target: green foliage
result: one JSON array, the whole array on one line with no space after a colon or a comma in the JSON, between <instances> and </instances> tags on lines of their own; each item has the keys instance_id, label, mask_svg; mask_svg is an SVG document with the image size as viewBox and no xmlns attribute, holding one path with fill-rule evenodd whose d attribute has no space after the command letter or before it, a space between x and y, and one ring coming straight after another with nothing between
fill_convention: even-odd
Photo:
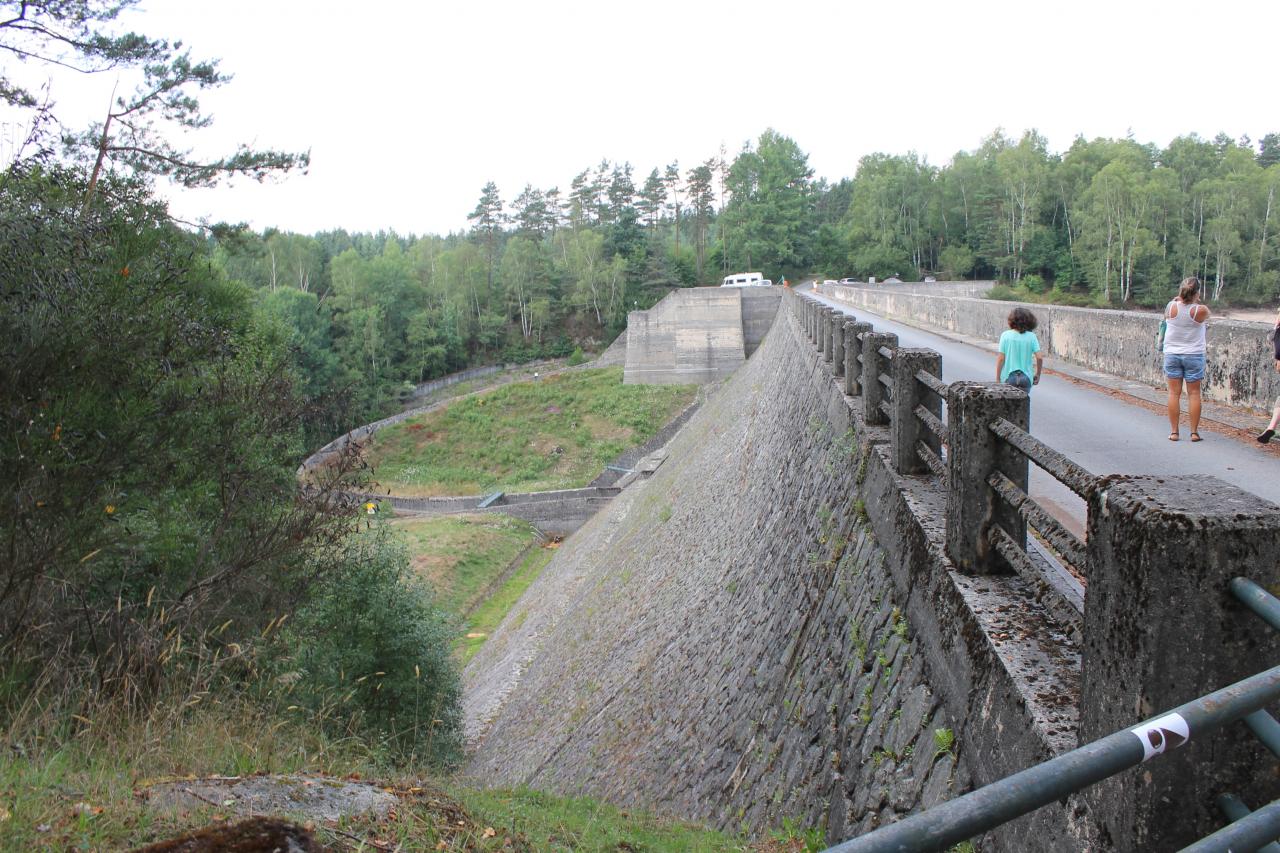
<instances>
[{"instance_id":1,"label":"green foliage","mask_svg":"<svg viewBox=\"0 0 1280 853\"><path fill-rule=\"evenodd\" d=\"M588 361L581 347L575 347L573 351L568 358L566 363L570 366L578 366Z\"/></svg>"},{"instance_id":2,"label":"green foliage","mask_svg":"<svg viewBox=\"0 0 1280 853\"><path fill-rule=\"evenodd\" d=\"M933 736L935 747L935 758L940 755L947 754L954 756L953 748L955 743L955 733L949 728L938 728L933 731Z\"/></svg>"},{"instance_id":3,"label":"green foliage","mask_svg":"<svg viewBox=\"0 0 1280 853\"><path fill-rule=\"evenodd\" d=\"M165 176L186 187L209 186L225 176L244 175L260 181L269 175L309 166L309 155L239 147L234 153L212 160L193 157L190 151L175 147L169 138L209 126L213 117L203 112L194 93L226 84L231 78L218 70L218 61L194 61L181 43L149 38L135 33L116 34L110 25L121 10L137 4L138 0L76 0L72 2L0 2L0 50L26 60L71 68L86 73L111 72L125 81L125 94L115 95L104 123L78 132L63 132L62 142L72 156L94 164L93 175L83 193L92 197L103 166L115 162L135 174ZM0 101L36 112L36 140L40 142L51 107L0 73Z\"/></svg>"},{"instance_id":4,"label":"green foliage","mask_svg":"<svg viewBox=\"0 0 1280 853\"><path fill-rule=\"evenodd\" d=\"M316 575L326 572L330 547L341 536L346 512L323 492L299 497L293 473L303 449L304 408L290 360L276 326L256 319L248 290L224 280L201 259L194 238L170 225L143 189L109 178L100 202L83 209L84 177L70 170L17 168L0 181L0 406L6 413L0 450L0 484L8 510L0 523L8 547L0 565L0 635L42 660L58 649L62 677L73 681L89 666L103 691L127 690L144 702L164 667L199 649L219 625L218 644L250 636L296 602Z\"/></svg>"},{"instance_id":5,"label":"green foliage","mask_svg":"<svg viewBox=\"0 0 1280 853\"><path fill-rule=\"evenodd\" d=\"M359 734L373 733L397 755L422 759L447 766L459 757L461 745L460 680L450 650L453 635L448 617L434 606L429 589L408 571L408 551L384 527L349 544L339 571L330 574L289 623L279 639L281 679L291 684L288 701L325 714L323 718Z\"/></svg>"},{"instance_id":6,"label":"green foliage","mask_svg":"<svg viewBox=\"0 0 1280 853\"><path fill-rule=\"evenodd\" d=\"M821 829L814 827L806 829L800 826L798 822L790 818L784 818L782 828L770 831L769 836L786 850L801 853L816 853L827 848L825 836Z\"/></svg>"}]
</instances>

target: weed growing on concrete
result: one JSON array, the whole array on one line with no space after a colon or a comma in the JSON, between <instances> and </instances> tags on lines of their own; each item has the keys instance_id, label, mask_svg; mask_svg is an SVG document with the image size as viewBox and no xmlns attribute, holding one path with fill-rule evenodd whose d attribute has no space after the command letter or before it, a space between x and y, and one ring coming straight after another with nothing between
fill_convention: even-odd
<instances>
[{"instance_id":1,"label":"weed growing on concrete","mask_svg":"<svg viewBox=\"0 0 1280 853\"><path fill-rule=\"evenodd\" d=\"M672 516L672 509L669 504L664 506L659 510L658 517L660 522L663 523L669 521Z\"/></svg>"},{"instance_id":2,"label":"weed growing on concrete","mask_svg":"<svg viewBox=\"0 0 1280 853\"><path fill-rule=\"evenodd\" d=\"M935 760L938 756L945 754L950 755L954 760L955 756L953 749L955 742L955 736L953 731L949 728L939 728L934 730L933 736L936 749L934 756Z\"/></svg>"},{"instance_id":3,"label":"weed growing on concrete","mask_svg":"<svg viewBox=\"0 0 1280 853\"><path fill-rule=\"evenodd\" d=\"M971 841L963 841L948 850L948 853L976 853L976 849L974 845Z\"/></svg>"},{"instance_id":4,"label":"weed growing on concrete","mask_svg":"<svg viewBox=\"0 0 1280 853\"><path fill-rule=\"evenodd\" d=\"M859 521L865 524L869 521L869 518L864 499L859 498L854 503L854 512Z\"/></svg>"},{"instance_id":5,"label":"weed growing on concrete","mask_svg":"<svg viewBox=\"0 0 1280 853\"><path fill-rule=\"evenodd\" d=\"M802 829L790 818L784 818L782 829L770 831L770 837L780 845L782 849L799 853L816 853L827 848L823 832L817 828ZM781 790L777 801L781 801Z\"/></svg>"},{"instance_id":6,"label":"weed growing on concrete","mask_svg":"<svg viewBox=\"0 0 1280 853\"><path fill-rule=\"evenodd\" d=\"M909 627L907 621L899 608L895 607L893 611L893 632L904 641L908 641L908 635Z\"/></svg>"}]
</instances>

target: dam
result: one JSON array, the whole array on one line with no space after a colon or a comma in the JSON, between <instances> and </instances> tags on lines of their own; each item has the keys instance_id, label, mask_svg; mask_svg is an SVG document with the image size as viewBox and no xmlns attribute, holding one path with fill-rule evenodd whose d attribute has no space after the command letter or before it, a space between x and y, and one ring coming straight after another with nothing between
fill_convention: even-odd
<instances>
[{"instance_id":1,"label":"dam","mask_svg":"<svg viewBox=\"0 0 1280 853\"><path fill-rule=\"evenodd\" d=\"M1108 543L1137 536L1116 517L1090 507L1090 590L1101 590L1081 617L1016 572L957 566L948 516L952 482L927 472L902 473L899 439L840 368L837 322L789 293L766 335L668 445L668 460L650 479L631 485L573 535L467 669L465 702L472 753L467 774L480 782L583 794L754 834L791 822L821 829L830 842L857 836L1046 759L1162 707L1169 671L1152 671L1146 651L1174 643L1160 626L1174 622L1168 598L1121 586L1146 570ZM1276 778L1258 781L1259 749L1244 743L1240 761L1188 747L1146 781L1108 789L1113 806L1079 794L987 833L982 850L1138 849L1171 837L1161 823L1171 802L1198 833L1216 821L1208 796L1170 800L1160 774L1184 776L1211 762L1214 780L1260 784L1276 796ZM1260 583L1275 585L1280 509L1228 487L1218 492L1233 510L1168 529L1170 537L1210 529L1226 551L1197 550L1197 589L1213 590L1207 566L1224 570L1246 556ZM1206 674L1229 679L1243 661L1274 660L1277 643L1240 620L1239 635L1224 633L1231 609L1208 593L1178 648L1201 646L1173 664L1188 689ZM703 328L704 354L732 348ZM965 441L958 396L951 442ZM1101 494L1123 502L1127 487L1113 485ZM976 401L983 389L959 389ZM880 345L864 353L875 364Z\"/></svg>"}]
</instances>

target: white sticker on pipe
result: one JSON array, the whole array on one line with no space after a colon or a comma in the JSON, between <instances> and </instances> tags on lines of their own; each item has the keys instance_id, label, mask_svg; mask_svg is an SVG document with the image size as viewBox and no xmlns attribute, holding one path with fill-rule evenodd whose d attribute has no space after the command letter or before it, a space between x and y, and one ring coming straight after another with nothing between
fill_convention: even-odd
<instances>
[{"instance_id":1,"label":"white sticker on pipe","mask_svg":"<svg viewBox=\"0 0 1280 853\"><path fill-rule=\"evenodd\" d=\"M1176 713L1172 713L1129 730L1141 741L1144 751L1143 761L1180 746L1189 740L1190 735L1188 723L1182 716Z\"/></svg>"}]
</instances>

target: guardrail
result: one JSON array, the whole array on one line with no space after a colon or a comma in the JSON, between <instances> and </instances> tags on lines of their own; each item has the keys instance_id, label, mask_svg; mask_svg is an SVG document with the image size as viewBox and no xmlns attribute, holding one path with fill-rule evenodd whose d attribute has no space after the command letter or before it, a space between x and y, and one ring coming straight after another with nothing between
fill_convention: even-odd
<instances>
[{"instance_id":1,"label":"guardrail","mask_svg":"<svg viewBox=\"0 0 1280 853\"><path fill-rule=\"evenodd\" d=\"M1065 754L870 833L829 848L827 853L875 853L940 851L1063 798L1195 740L1213 734L1240 719L1273 754L1280 758L1280 725L1263 707L1280 699L1280 666L1276 666ZM1280 800L1252 813L1234 793L1222 793L1217 802L1229 825L1183 850L1199 853L1256 850L1280 853ZM1280 631L1280 601L1246 578L1238 577L1231 582L1230 593Z\"/></svg>"},{"instance_id":2,"label":"guardrail","mask_svg":"<svg viewBox=\"0 0 1280 853\"><path fill-rule=\"evenodd\" d=\"M1210 477L1097 475L1029 434L1029 396L1013 386L987 382L942 382L942 356L931 350L900 347L895 336L798 292L788 297L790 308L855 413L868 428L871 442L887 443L889 469L946 498L942 531L934 534L952 568L965 575L1020 575L1053 621L1075 642L1070 653L1081 655L1078 742L1102 742L1145 710L1171 706L1178 712L1229 698L1209 690L1227 681L1252 691L1249 665L1265 650L1280 654L1280 643L1241 630L1229 605L1194 592L1229 582L1243 559L1265 567L1272 583L1280 560L1280 514L1271 503ZM1178 848L1205 834L1203 807L1213 796L1203 789L1210 779L1259 779L1255 789L1280 793L1276 777L1258 778L1257 756L1237 739L1218 739L1211 754L1192 746L1139 785L1102 782L1081 795L1116 849ZM1085 501L1085 537L1081 538L1028 495L1029 468L1034 463ZM1221 810L1238 822L1232 833L1257 832L1252 827L1280 819L1280 802L1251 813L1231 794L1218 799ZM1253 732L1275 752L1280 746L1280 725L1258 708L1277 697L1267 686L1264 698L1242 713ZM1039 542L1088 580L1088 587L1045 556ZM1267 619L1280 628L1280 604L1269 598ZM1134 763L1127 758L1101 777L1091 769L1084 776L1100 779ZM1057 777L1067 765L1051 763L1039 778ZM1194 849L1225 849L1214 837ZM1249 582L1231 581L1236 597ZM1043 803L1063 797L1060 785ZM1117 737L1138 741L1127 727ZM929 849L910 845L867 849ZM976 834L971 825L954 842ZM1258 678L1280 680L1273 669ZM1187 695L1210 694L1185 705Z\"/></svg>"}]
</instances>

